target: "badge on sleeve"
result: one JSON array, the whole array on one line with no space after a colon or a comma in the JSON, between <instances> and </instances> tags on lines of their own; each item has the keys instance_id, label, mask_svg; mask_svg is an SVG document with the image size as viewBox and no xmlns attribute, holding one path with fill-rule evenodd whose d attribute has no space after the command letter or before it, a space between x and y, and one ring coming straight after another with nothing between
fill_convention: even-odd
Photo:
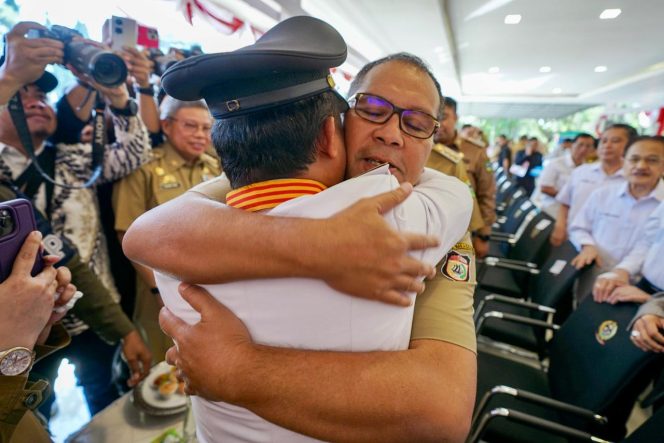
<instances>
[{"instance_id":1,"label":"badge on sleeve","mask_svg":"<svg viewBox=\"0 0 664 443\"><path fill-rule=\"evenodd\" d=\"M603 345L609 340L613 338L616 334L618 330L618 325L616 321L611 320L607 320L602 322L597 331L595 335L597 341L602 345Z\"/></svg>"},{"instance_id":2,"label":"badge on sleeve","mask_svg":"<svg viewBox=\"0 0 664 443\"><path fill-rule=\"evenodd\" d=\"M447 255L441 267L441 273L450 280L464 282L469 281L470 275L470 256L461 254L455 250L451 250Z\"/></svg>"}]
</instances>

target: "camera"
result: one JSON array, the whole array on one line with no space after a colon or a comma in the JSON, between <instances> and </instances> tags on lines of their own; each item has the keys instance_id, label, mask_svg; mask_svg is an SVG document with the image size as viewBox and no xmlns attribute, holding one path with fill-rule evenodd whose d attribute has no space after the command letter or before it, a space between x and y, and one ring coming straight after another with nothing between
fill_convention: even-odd
<instances>
[{"instance_id":1,"label":"camera","mask_svg":"<svg viewBox=\"0 0 664 443\"><path fill-rule=\"evenodd\" d=\"M74 40L74 38L82 35L76 31L59 25L53 25L49 30L35 29L30 30L27 35L28 38L48 38L61 41L64 45L64 63L69 63L78 71L89 76L102 86L114 87L123 83L127 77L127 67L121 57L86 41Z\"/></svg>"},{"instance_id":2,"label":"camera","mask_svg":"<svg viewBox=\"0 0 664 443\"><path fill-rule=\"evenodd\" d=\"M157 48L151 48L149 51L149 57L154 63L154 71L157 76L161 77L166 71L168 69L179 61L194 56L204 54L199 45L194 45L189 49L183 49L171 47L167 55Z\"/></svg>"}]
</instances>

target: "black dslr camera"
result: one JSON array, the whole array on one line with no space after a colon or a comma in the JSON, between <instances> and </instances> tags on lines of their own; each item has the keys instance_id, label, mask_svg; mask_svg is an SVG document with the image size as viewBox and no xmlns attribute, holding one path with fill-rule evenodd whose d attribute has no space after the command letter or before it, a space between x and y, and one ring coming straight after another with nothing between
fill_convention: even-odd
<instances>
[{"instance_id":1,"label":"black dslr camera","mask_svg":"<svg viewBox=\"0 0 664 443\"><path fill-rule=\"evenodd\" d=\"M82 36L79 32L63 26L53 25L50 30L34 29L30 30L27 35L28 38L48 38L61 41L64 45L64 64L69 63L80 72L89 76L102 86L113 87L120 85L127 79L127 68L122 58L114 53L100 48L85 41L77 41L72 38Z\"/></svg>"}]
</instances>

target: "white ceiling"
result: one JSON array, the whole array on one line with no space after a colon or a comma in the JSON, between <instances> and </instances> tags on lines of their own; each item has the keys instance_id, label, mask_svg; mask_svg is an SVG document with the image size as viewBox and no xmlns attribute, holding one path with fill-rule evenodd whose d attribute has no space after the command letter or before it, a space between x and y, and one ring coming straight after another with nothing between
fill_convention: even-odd
<instances>
[{"instance_id":1,"label":"white ceiling","mask_svg":"<svg viewBox=\"0 0 664 443\"><path fill-rule=\"evenodd\" d=\"M306 13L326 20L340 31L351 49L346 69L352 72L368 61L394 52L409 51L427 60L441 83L445 94L458 99L461 113L480 117L557 118L594 105L605 105L609 111L631 111L664 107L664 0L260 0L245 0L251 5L274 17ZM620 8L623 12L614 20L600 20L599 15L605 8ZM522 14L522 21L516 25L505 25L504 20L506 14ZM551 73L539 73L541 66L551 66ZM606 72L596 73L593 68L606 65ZM489 73L490 67L499 67L499 73Z\"/></svg>"}]
</instances>

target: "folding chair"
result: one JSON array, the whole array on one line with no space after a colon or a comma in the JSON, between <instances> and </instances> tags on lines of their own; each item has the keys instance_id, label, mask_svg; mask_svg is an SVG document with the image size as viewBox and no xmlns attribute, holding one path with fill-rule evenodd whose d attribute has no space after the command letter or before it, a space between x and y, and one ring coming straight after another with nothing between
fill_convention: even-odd
<instances>
[{"instance_id":1,"label":"folding chair","mask_svg":"<svg viewBox=\"0 0 664 443\"><path fill-rule=\"evenodd\" d=\"M478 357L478 401L469 441L556 442L568 439L592 441L591 438L621 439L625 433L625 423L638 395L649 382L655 369L662 364L662 355L642 352L630 342L627 326L639 306L629 303L615 305L597 304L591 299L585 299L556 333L549 347L550 361L548 371L488 352L479 352Z\"/></svg>"},{"instance_id":2,"label":"folding chair","mask_svg":"<svg viewBox=\"0 0 664 443\"><path fill-rule=\"evenodd\" d=\"M581 272L569 263L578 254L571 242L566 242L562 245L551 249L545 261L535 274L531 276L527 291L522 298L515 298L478 289L475 294L475 321L477 334L500 343L538 353L540 359L545 358L546 338L547 325L552 325L558 307L567 301L571 307L571 291L574 281ZM532 273L534 268L522 266L518 272ZM543 328L531 328L534 323ZM562 322L562 317L558 316L555 321ZM517 265L513 265L512 269L517 269ZM524 323L523 318L529 319Z\"/></svg>"},{"instance_id":3,"label":"folding chair","mask_svg":"<svg viewBox=\"0 0 664 443\"><path fill-rule=\"evenodd\" d=\"M483 265L477 276L480 289L517 297L524 293L527 287L529 274L536 274L548 251L550 234L554 226L554 221L550 216L533 206L524 219L522 224L512 237L506 238L499 251L489 250L489 255L482 260Z\"/></svg>"}]
</instances>

